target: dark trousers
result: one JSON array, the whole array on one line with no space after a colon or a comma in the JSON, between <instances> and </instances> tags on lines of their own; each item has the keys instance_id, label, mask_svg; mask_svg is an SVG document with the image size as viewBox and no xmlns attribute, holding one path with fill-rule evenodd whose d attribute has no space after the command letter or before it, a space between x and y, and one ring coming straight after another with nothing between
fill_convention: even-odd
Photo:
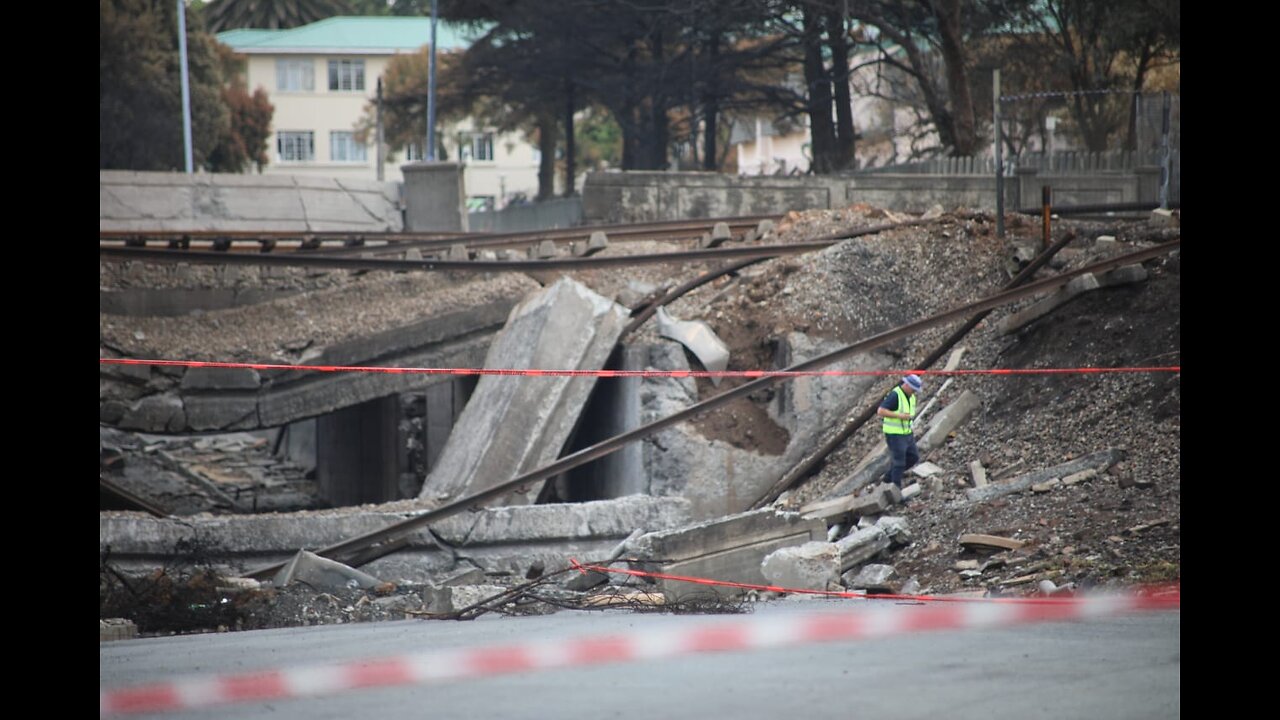
<instances>
[{"instance_id":1,"label":"dark trousers","mask_svg":"<svg viewBox=\"0 0 1280 720\"><path fill-rule=\"evenodd\" d=\"M919 455L914 437L910 434L886 434L885 438L891 454L891 467L889 477L889 481L900 488L903 486L902 478L906 470L919 462Z\"/></svg>"}]
</instances>

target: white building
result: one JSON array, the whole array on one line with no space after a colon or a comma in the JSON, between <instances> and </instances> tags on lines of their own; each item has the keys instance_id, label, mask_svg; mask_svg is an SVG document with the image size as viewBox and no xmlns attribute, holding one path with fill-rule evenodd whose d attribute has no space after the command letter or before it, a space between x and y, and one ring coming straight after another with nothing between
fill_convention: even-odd
<instances>
[{"instance_id":1,"label":"white building","mask_svg":"<svg viewBox=\"0 0 1280 720\"><path fill-rule=\"evenodd\" d=\"M263 173L378 180L378 165L373 136L363 143L356 138L356 127L376 95L377 81L396 54L416 53L430 42L431 19L416 17L335 17L287 30L238 29L217 34L217 39L247 57L247 85L250 92L261 86L275 108L272 124L271 159ZM475 118L438 128L449 159L465 163L464 181L471 209L503 208L512 197L537 195L538 150L518 133L499 133ZM388 148L388 156L396 160L384 163L383 181L403 182L399 163L422 159L421 144L403 149ZM461 50L469 43L463 35L442 22L437 25L438 51Z\"/></svg>"}]
</instances>

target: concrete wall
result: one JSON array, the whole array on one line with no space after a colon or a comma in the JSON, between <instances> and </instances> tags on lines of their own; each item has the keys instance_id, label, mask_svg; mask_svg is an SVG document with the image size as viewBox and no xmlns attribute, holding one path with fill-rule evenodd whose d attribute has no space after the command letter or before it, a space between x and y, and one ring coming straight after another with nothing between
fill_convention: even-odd
<instances>
[{"instance_id":1,"label":"concrete wall","mask_svg":"<svg viewBox=\"0 0 1280 720\"><path fill-rule=\"evenodd\" d=\"M468 214L468 226L472 232L514 232L573 227L581 224L583 213L582 199L577 197L538 202L524 205L513 205L495 212L472 212ZM467 188L471 187L469 178Z\"/></svg>"},{"instance_id":2,"label":"concrete wall","mask_svg":"<svg viewBox=\"0 0 1280 720\"><path fill-rule=\"evenodd\" d=\"M710 173L637 171L618 173L589 173L583 187L583 224L662 221L775 213L811 209L834 209L861 202L897 211L924 212L937 203L948 209L959 206L995 210L995 178L989 175L938 175L915 173L854 173L835 176L739 177ZM1039 206L1043 184L1053 187L1055 205L1156 201L1160 170L1140 170L1045 176L1029 170L1005 179L1005 210Z\"/></svg>"},{"instance_id":3,"label":"concrete wall","mask_svg":"<svg viewBox=\"0 0 1280 720\"><path fill-rule=\"evenodd\" d=\"M284 175L257 175L115 171L105 170L100 171L100 230L114 230L339 231L343 230L400 231L404 228L398 183Z\"/></svg>"},{"instance_id":4,"label":"concrete wall","mask_svg":"<svg viewBox=\"0 0 1280 720\"><path fill-rule=\"evenodd\" d=\"M813 176L793 177L741 177L702 172L666 172L636 171L632 172L589 173L583 188L583 206L584 224L620 223L781 213L790 209L843 207L844 203L844 182L835 178Z\"/></svg>"}]
</instances>

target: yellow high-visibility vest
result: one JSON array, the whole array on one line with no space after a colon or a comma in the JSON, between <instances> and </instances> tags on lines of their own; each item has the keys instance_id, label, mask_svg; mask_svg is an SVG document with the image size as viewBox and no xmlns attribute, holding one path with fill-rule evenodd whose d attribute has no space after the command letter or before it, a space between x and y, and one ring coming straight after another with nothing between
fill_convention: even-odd
<instances>
[{"instance_id":1,"label":"yellow high-visibility vest","mask_svg":"<svg viewBox=\"0 0 1280 720\"><path fill-rule=\"evenodd\" d=\"M882 417L882 427L884 434L912 434L912 420L907 420L888 417ZM897 386L894 390L898 397L898 412L906 412L914 418L915 414L916 398L915 394L908 397L901 387Z\"/></svg>"}]
</instances>

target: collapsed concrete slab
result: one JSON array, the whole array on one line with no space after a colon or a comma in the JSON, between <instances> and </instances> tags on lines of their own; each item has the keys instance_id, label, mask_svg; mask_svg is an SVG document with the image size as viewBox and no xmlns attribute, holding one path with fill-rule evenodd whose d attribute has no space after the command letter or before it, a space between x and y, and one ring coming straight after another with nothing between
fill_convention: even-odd
<instances>
[{"instance_id":1,"label":"collapsed concrete slab","mask_svg":"<svg viewBox=\"0 0 1280 720\"><path fill-rule=\"evenodd\" d=\"M164 367L154 372L129 366L104 365L100 367L100 421L126 429L162 433L249 430L282 426L398 393L418 390L453 379L446 375L411 373L318 373L311 371L279 370L258 371L242 369ZM308 351L305 364L417 367L473 367L480 363L493 337L516 303L508 294L511 282L477 282L467 304L406 325Z\"/></svg>"},{"instance_id":2,"label":"collapsed concrete slab","mask_svg":"<svg viewBox=\"0 0 1280 720\"><path fill-rule=\"evenodd\" d=\"M979 488L974 488L966 490L966 497L971 502L985 502L1002 496L1027 490L1033 486L1053 479L1067 477L1088 469L1092 469L1099 473L1125 458L1126 452L1122 449L1111 448L1090 454L1069 462L1026 474L1008 482L998 482Z\"/></svg>"},{"instance_id":3,"label":"collapsed concrete slab","mask_svg":"<svg viewBox=\"0 0 1280 720\"><path fill-rule=\"evenodd\" d=\"M593 376L510 377L487 375L481 378L418 496L434 500L457 498L480 492L558 459L597 379ZM581 370L602 369L628 320L627 310L566 276L545 289L526 298L512 310L506 325L494 338L483 364L488 369L535 368ZM529 504L537 498L542 482L510 494L497 501L506 504Z\"/></svg>"},{"instance_id":4,"label":"collapsed concrete slab","mask_svg":"<svg viewBox=\"0 0 1280 720\"><path fill-rule=\"evenodd\" d=\"M766 508L666 531L646 534L633 543L633 550L642 569L676 575L750 584L766 584L767 580L762 571L763 561L768 555L781 548L825 539L826 527L821 521L804 519L797 513L779 512ZM660 578L657 585L668 599L676 600L682 597L712 592L734 597L743 591L738 588L706 585Z\"/></svg>"},{"instance_id":5,"label":"collapsed concrete slab","mask_svg":"<svg viewBox=\"0 0 1280 720\"><path fill-rule=\"evenodd\" d=\"M846 416L876 380L872 375L834 377L801 377L775 386L757 398L739 399L739 408L754 415L786 445L765 451L753 437L735 443L707 436L700 428L701 419L686 421L664 429L643 440L643 458L650 494L683 496L694 502L694 517L704 519L739 513L749 508L785 474L808 454L830 427ZM640 386L641 422L646 423L677 413L700 399L693 378L645 378ZM840 348L841 344L791 332L780 339L773 367L783 368ZM649 345L647 367L660 370L690 370L683 347L671 341ZM833 363L828 370L885 370L893 362L887 354L874 352Z\"/></svg>"},{"instance_id":6,"label":"collapsed concrete slab","mask_svg":"<svg viewBox=\"0 0 1280 720\"><path fill-rule=\"evenodd\" d=\"M531 563L541 561L547 569L567 567L570 558L604 556L635 529L665 530L689 523L690 504L681 498L654 498L636 495L611 500L582 503L490 508L451 517L406 535L403 548L359 566L363 572L398 584L430 582L461 567L477 567L487 573L525 573ZM197 551L202 559L231 575L240 575L271 563L287 561L303 548L318 549L369 533L420 513L371 509L356 511L327 511L254 515L194 516L175 519L150 517L141 513L109 512L100 513L100 550L108 555L114 566L130 572L147 572L171 562L174 556Z\"/></svg>"}]
</instances>

